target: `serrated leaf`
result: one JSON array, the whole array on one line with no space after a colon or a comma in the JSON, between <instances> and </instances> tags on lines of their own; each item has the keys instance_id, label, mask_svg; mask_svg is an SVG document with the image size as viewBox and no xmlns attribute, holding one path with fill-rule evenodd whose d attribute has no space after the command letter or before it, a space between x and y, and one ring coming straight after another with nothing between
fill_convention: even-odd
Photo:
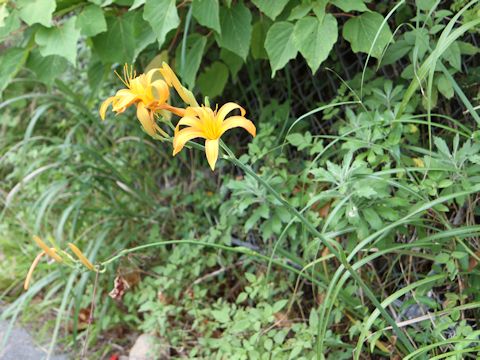
<instances>
[{"instance_id":1,"label":"serrated leaf","mask_svg":"<svg viewBox=\"0 0 480 360\"><path fill-rule=\"evenodd\" d=\"M294 38L293 34L294 30L294 25L289 22L278 22L271 26L267 34L265 42L265 48L267 52L272 70L272 79L274 76L276 71L283 68L290 60L296 57L298 50L294 43Z\"/></svg>"},{"instance_id":2,"label":"serrated leaf","mask_svg":"<svg viewBox=\"0 0 480 360\"><path fill-rule=\"evenodd\" d=\"M345 24L343 30L343 36L351 45L352 50L355 52L359 52L370 53L370 55L379 59L385 47L391 40L392 34L387 22L384 24L380 31L379 30L385 18L381 14L374 12L366 12L361 15L350 19ZM374 44L375 37L376 39Z\"/></svg>"},{"instance_id":3,"label":"serrated leaf","mask_svg":"<svg viewBox=\"0 0 480 360\"><path fill-rule=\"evenodd\" d=\"M383 224L382 220L381 219L377 213L373 209L369 208L366 208L362 210L363 215L365 219L373 229L378 230L382 228Z\"/></svg>"},{"instance_id":4,"label":"serrated leaf","mask_svg":"<svg viewBox=\"0 0 480 360\"><path fill-rule=\"evenodd\" d=\"M103 10L99 6L95 5L89 5L84 8L77 17L76 26L81 30L81 34L90 37L94 36L107 30L107 24L105 19Z\"/></svg>"},{"instance_id":5,"label":"serrated leaf","mask_svg":"<svg viewBox=\"0 0 480 360\"><path fill-rule=\"evenodd\" d=\"M273 20L282 12L289 0L252 0L253 3L266 15Z\"/></svg>"},{"instance_id":6,"label":"serrated leaf","mask_svg":"<svg viewBox=\"0 0 480 360\"><path fill-rule=\"evenodd\" d=\"M37 23L41 24L46 27L50 27L52 24L52 15L56 8L56 4L55 0L18 0L17 4L19 8L19 15L22 20L30 26Z\"/></svg>"},{"instance_id":7,"label":"serrated leaf","mask_svg":"<svg viewBox=\"0 0 480 360\"><path fill-rule=\"evenodd\" d=\"M219 5L218 0L193 0L192 5L192 13L195 18L201 25L209 28L216 31L217 33L221 33L220 22L219 9Z\"/></svg>"},{"instance_id":8,"label":"serrated leaf","mask_svg":"<svg viewBox=\"0 0 480 360\"><path fill-rule=\"evenodd\" d=\"M436 146L439 152L448 157L451 157L451 154L449 149L444 139L443 139L439 137L434 137L434 143Z\"/></svg>"},{"instance_id":9,"label":"serrated leaf","mask_svg":"<svg viewBox=\"0 0 480 360\"><path fill-rule=\"evenodd\" d=\"M64 57L75 66L77 54L77 43L80 37L80 30L75 27L76 17L72 17L59 27L47 28L42 28L38 30L35 36L35 42L39 45L39 49L42 56L56 55Z\"/></svg>"},{"instance_id":10,"label":"serrated leaf","mask_svg":"<svg viewBox=\"0 0 480 360\"><path fill-rule=\"evenodd\" d=\"M176 62L180 77L186 83L189 88L193 88L195 84L196 77L198 72L205 47L207 42L207 38L198 34L194 33L188 37L186 48L185 63L182 67L181 58L181 46L177 47L177 51Z\"/></svg>"},{"instance_id":11,"label":"serrated leaf","mask_svg":"<svg viewBox=\"0 0 480 360\"><path fill-rule=\"evenodd\" d=\"M454 68L457 70L461 71L461 53L459 44L457 42L453 42L445 51L443 54L443 58Z\"/></svg>"},{"instance_id":12,"label":"serrated leaf","mask_svg":"<svg viewBox=\"0 0 480 360\"><path fill-rule=\"evenodd\" d=\"M226 65L221 62L216 61L202 73L200 75L197 82L200 90L203 95L210 98L214 98L222 93L228 79L228 69Z\"/></svg>"},{"instance_id":13,"label":"serrated leaf","mask_svg":"<svg viewBox=\"0 0 480 360\"><path fill-rule=\"evenodd\" d=\"M337 40L338 35L337 22L335 18L330 14L324 16L323 21L319 21L317 17L308 16L298 21L295 26L294 31L294 43L307 62L313 74L317 71L321 63L326 60L330 52Z\"/></svg>"},{"instance_id":14,"label":"serrated leaf","mask_svg":"<svg viewBox=\"0 0 480 360\"><path fill-rule=\"evenodd\" d=\"M28 51L22 48L11 48L6 51L0 56L0 96L5 88L8 86L9 82L13 79L24 63L28 54Z\"/></svg>"},{"instance_id":15,"label":"serrated leaf","mask_svg":"<svg viewBox=\"0 0 480 360\"><path fill-rule=\"evenodd\" d=\"M231 51L240 56L245 61L249 51L252 31L252 23L251 25L252 16L248 8L242 3L240 2L229 8L221 8L220 13L220 20L221 34L217 36L217 40L220 46L221 47Z\"/></svg>"},{"instance_id":16,"label":"serrated leaf","mask_svg":"<svg viewBox=\"0 0 480 360\"><path fill-rule=\"evenodd\" d=\"M353 11L357 11L361 12L368 11L368 9L365 4L363 0L331 0L330 2L337 7L343 11L349 13Z\"/></svg>"},{"instance_id":17,"label":"serrated leaf","mask_svg":"<svg viewBox=\"0 0 480 360\"><path fill-rule=\"evenodd\" d=\"M180 19L179 19L175 0L146 0L144 7L143 18L150 24L156 36L160 49L165 41L166 35L173 29L177 28L180 23Z\"/></svg>"}]
</instances>

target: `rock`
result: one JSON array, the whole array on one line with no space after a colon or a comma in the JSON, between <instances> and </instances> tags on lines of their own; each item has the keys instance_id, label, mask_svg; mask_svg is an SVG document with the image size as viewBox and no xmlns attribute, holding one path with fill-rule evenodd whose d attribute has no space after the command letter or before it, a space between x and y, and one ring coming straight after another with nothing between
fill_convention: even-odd
<instances>
[{"instance_id":1,"label":"rock","mask_svg":"<svg viewBox=\"0 0 480 360\"><path fill-rule=\"evenodd\" d=\"M169 350L169 346L161 339L153 335L149 334L141 334L137 339L135 343L131 349L129 355L129 360L166 360L170 359Z\"/></svg>"},{"instance_id":2,"label":"rock","mask_svg":"<svg viewBox=\"0 0 480 360\"><path fill-rule=\"evenodd\" d=\"M36 360L45 359L47 355L46 351L38 347L30 335L24 328L14 327L9 335L5 348L1 348L4 338L7 334L10 322L2 321L0 323L0 359L5 360ZM64 355L51 356L51 360L66 360L68 356Z\"/></svg>"}]
</instances>

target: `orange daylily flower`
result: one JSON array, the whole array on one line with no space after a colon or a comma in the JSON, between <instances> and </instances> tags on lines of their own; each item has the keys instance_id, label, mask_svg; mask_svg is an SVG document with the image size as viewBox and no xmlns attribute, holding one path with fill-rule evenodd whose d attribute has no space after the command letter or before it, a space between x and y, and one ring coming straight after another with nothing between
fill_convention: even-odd
<instances>
[{"instance_id":1,"label":"orange daylily flower","mask_svg":"<svg viewBox=\"0 0 480 360\"><path fill-rule=\"evenodd\" d=\"M219 139L225 132L233 128L241 127L248 131L252 136L256 137L256 127L251 121L245 118L246 111L236 103L230 102L224 105L217 111L205 106L199 107L188 107L185 112L185 116L181 118L176 127L173 142L173 156L182 150L185 144L189 141L196 138L205 138L205 149L207 160L213 172L215 165L218 158L219 148ZM226 117L229 113L236 109L240 109L241 116L234 116ZM187 127L180 130L180 126L187 126Z\"/></svg>"},{"instance_id":2,"label":"orange daylily flower","mask_svg":"<svg viewBox=\"0 0 480 360\"><path fill-rule=\"evenodd\" d=\"M83 253L77 246L72 243L70 243L68 244L70 248L78 258L82 264L90 270L93 271L95 271L95 267L94 266L86 257Z\"/></svg>"},{"instance_id":3,"label":"orange daylily flower","mask_svg":"<svg viewBox=\"0 0 480 360\"><path fill-rule=\"evenodd\" d=\"M24 284L24 290L28 290L31 279L34 271L43 256L46 254L57 262L63 262L62 258L57 254L55 248L51 248L46 245L38 236L34 236L33 239L42 250L36 257L32 263L27 274Z\"/></svg>"},{"instance_id":4,"label":"orange daylily flower","mask_svg":"<svg viewBox=\"0 0 480 360\"><path fill-rule=\"evenodd\" d=\"M161 79L153 80L155 73L159 72L159 69L152 69L146 74L137 75L134 70L126 65L124 65L123 78L119 77L127 88L119 90L115 95L106 99L102 104L99 111L102 120L104 120L108 107L112 105L112 110L118 114L123 112L131 105L136 104L137 108L137 117L145 131L152 137L159 133L166 135L156 123L154 115L156 111L167 110L183 117L183 109L178 109L171 106L167 103L170 95L169 91L169 87L165 81Z\"/></svg>"},{"instance_id":5,"label":"orange daylily flower","mask_svg":"<svg viewBox=\"0 0 480 360\"><path fill-rule=\"evenodd\" d=\"M162 75L168 86L173 86L183 101L191 106L197 107L199 106L194 96L191 91L182 86L178 78L169 65L165 62L163 62L162 67L158 69Z\"/></svg>"}]
</instances>

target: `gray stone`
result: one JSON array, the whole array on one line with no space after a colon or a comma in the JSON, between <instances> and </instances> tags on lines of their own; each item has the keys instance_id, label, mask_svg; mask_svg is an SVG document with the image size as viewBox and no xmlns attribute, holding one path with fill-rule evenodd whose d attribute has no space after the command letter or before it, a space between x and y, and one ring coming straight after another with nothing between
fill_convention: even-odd
<instances>
[{"instance_id":1,"label":"gray stone","mask_svg":"<svg viewBox=\"0 0 480 360\"><path fill-rule=\"evenodd\" d=\"M131 349L129 355L129 360L166 360L170 359L169 352L168 344L166 344L159 338L153 335L149 334L141 334L137 339L135 343Z\"/></svg>"},{"instance_id":2,"label":"gray stone","mask_svg":"<svg viewBox=\"0 0 480 360\"><path fill-rule=\"evenodd\" d=\"M37 360L46 359L47 355L47 349L42 349L36 345L33 339L26 330L18 327L14 327L11 332L7 342L5 348L0 348L0 360ZM8 333L9 322L5 321L0 321L0 346L2 346L4 340L4 336ZM66 360L68 359L64 354L50 357L51 360Z\"/></svg>"}]
</instances>

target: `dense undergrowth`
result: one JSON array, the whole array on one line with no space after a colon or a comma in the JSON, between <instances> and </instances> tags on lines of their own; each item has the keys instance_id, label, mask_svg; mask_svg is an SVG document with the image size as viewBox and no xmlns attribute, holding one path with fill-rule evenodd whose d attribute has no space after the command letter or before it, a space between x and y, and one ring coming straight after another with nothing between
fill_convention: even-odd
<instances>
[{"instance_id":1,"label":"dense undergrowth","mask_svg":"<svg viewBox=\"0 0 480 360\"><path fill-rule=\"evenodd\" d=\"M480 75L478 37L480 8L478 2L448 1L365 2L361 1L274 1L223 1L183 1L121 1L61 2L39 24L25 15L25 2L5 2L0 13L10 12L0 28L3 52L1 74L3 94L0 146L1 200L0 247L0 299L6 307L1 318L35 325L40 339L74 354L94 359L127 353L136 334L144 332L161 336L170 358L229 359L476 359L479 355L480 257L479 228L480 141L478 108ZM169 60L198 98L209 95L212 105L234 101L242 105L258 130L254 140L242 131L230 131L223 139L239 158L221 157L212 173L200 149L190 148L173 157L169 141L158 142L143 132L132 109L101 122L98 115L99 103L123 86L112 74L124 61L134 62L138 73ZM73 241L103 271L96 273L44 261L37 267L29 291L22 290L24 278L38 250L31 236L37 235L61 248ZM74 43L54 51L48 42L52 13L55 25L71 37L75 15L79 31ZM168 3L168 12L179 13L178 24L172 16L159 27L149 13ZM234 27L245 20L247 35ZM32 1L41 7L55 1Z\"/></svg>"}]
</instances>

